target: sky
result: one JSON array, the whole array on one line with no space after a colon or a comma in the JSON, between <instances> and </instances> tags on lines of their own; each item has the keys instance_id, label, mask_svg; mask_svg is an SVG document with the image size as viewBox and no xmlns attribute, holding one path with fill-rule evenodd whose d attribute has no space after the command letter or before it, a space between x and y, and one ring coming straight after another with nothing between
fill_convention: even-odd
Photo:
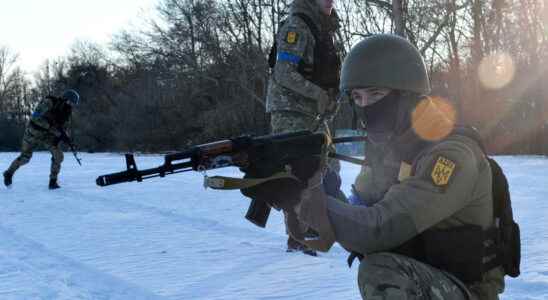
<instances>
[{"instance_id":1,"label":"sky","mask_svg":"<svg viewBox=\"0 0 548 300\"><path fill-rule=\"evenodd\" d=\"M0 0L0 47L7 46L13 52L19 55L18 63L26 72L33 73L47 58L55 58L66 55L76 40L86 40L105 45L110 41L113 34L132 25L139 26L144 18L150 16L153 9L158 0L16 0Z\"/></svg>"}]
</instances>

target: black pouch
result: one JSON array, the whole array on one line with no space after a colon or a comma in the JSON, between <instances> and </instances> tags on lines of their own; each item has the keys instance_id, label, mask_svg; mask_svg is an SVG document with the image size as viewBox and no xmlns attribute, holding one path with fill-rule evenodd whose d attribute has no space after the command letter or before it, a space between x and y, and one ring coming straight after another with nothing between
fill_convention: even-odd
<instances>
[{"instance_id":1,"label":"black pouch","mask_svg":"<svg viewBox=\"0 0 548 300\"><path fill-rule=\"evenodd\" d=\"M483 272L483 258L485 253L484 240L484 232L480 226L476 225L467 225L444 230L427 230L421 235L424 242L424 262L442 270L448 271L465 283L469 283L477 281L481 281Z\"/></svg>"},{"instance_id":2,"label":"black pouch","mask_svg":"<svg viewBox=\"0 0 548 300\"><path fill-rule=\"evenodd\" d=\"M518 224L513 221L509 224L504 225L502 240L503 248L502 246L503 256L503 266L506 274L514 278L520 276L520 263L521 253L520 234L520 230Z\"/></svg>"}]
</instances>

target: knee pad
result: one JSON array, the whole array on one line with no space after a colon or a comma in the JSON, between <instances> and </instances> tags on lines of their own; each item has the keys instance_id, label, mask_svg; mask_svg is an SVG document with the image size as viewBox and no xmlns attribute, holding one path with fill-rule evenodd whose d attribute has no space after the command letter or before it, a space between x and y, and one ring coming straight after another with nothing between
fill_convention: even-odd
<instances>
[{"instance_id":1,"label":"knee pad","mask_svg":"<svg viewBox=\"0 0 548 300\"><path fill-rule=\"evenodd\" d=\"M375 281L379 279L376 273L383 272L389 272L393 270L397 270L399 265L394 255L387 253L375 253L377 254L368 255L363 259L361 260L359 268L358 279L360 283Z\"/></svg>"},{"instance_id":2,"label":"knee pad","mask_svg":"<svg viewBox=\"0 0 548 300\"><path fill-rule=\"evenodd\" d=\"M386 253L380 253L367 256L361 261L358 276L358 283L362 297L368 299L378 297L382 297L382 299L411 299L406 296L409 280L401 274L400 265L396 257Z\"/></svg>"}]
</instances>

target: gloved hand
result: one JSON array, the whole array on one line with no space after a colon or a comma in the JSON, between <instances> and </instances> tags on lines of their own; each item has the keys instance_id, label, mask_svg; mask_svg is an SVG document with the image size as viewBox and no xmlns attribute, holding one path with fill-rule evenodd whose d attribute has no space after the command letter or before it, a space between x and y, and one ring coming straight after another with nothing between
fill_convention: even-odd
<instances>
[{"instance_id":1,"label":"gloved hand","mask_svg":"<svg viewBox=\"0 0 548 300\"><path fill-rule=\"evenodd\" d=\"M298 179L286 178L282 178L268 181L259 185L240 190L244 196L257 200L265 202L276 209L291 210L300 202L300 196L302 191L307 187L308 181L316 172L320 168L321 160L319 156L313 156L306 158L290 162L287 165L291 173ZM246 168L240 170L245 173L244 178L265 178L284 170L285 166L279 165L275 165L270 162L264 162L260 163L256 163Z\"/></svg>"},{"instance_id":2,"label":"gloved hand","mask_svg":"<svg viewBox=\"0 0 548 300\"><path fill-rule=\"evenodd\" d=\"M69 142L70 144L70 138L66 132L61 128L57 128L54 130L54 134L58 140L68 144Z\"/></svg>"},{"instance_id":3,"label":"gloved hand","mask_svg":"<svg viewBox=\"0 0 548 300\"><path fill-rule=\"evenodd\" d=\"M327 202L330 201L328 195L325 191L323 181L326 175L319 170L308 180L308 188L303 191L299 202L294 208L294 212L298 221L298 224L302 223L317 233L317 236L308 239L301 231L299 226L292 226L288 223L288 230L290 235L295 239L310 248L318 251L327 252L335 242L335 235L328 216L327 206Z\"/></svg>"},{"instance_id":4,"label":"gloved hand","mask_svg":"<svg viewBox=\"0 0 548 300\"><path fill-rule=\"evenodd\" d=\"M355 185L352 185L351 193L348 197L347 199L349 204L356 205L361 205L366 206L366 203L362 200L357 191Z\"/></svg>"},{"instance_id":5,"label":"gloved hand","mask_svg":"<svg viewBox=\"0 0 548 300\"><path fill-rule=\"evenodd\" d=\"M56 128L51 128L50 131L56 138L61 139L63 133L60 130Z\"/></svg>"}]
</instances>

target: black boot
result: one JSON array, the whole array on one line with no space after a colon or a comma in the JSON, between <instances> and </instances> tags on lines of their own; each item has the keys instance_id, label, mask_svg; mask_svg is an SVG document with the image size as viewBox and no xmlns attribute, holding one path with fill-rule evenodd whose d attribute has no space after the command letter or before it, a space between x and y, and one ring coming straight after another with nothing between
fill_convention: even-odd
<instances>
[{"instance_id":1,"label":"black boot","mask_svg":"<svg viewBox=\"0 0 548 300\"><path fill-rule=\"evenodd\" d=\"M49 189L51 190L60 188L60 187L57 182L57 179L50 179L49 184Z\"/></svg>"},{"instance_id":2,"label":"black boot","mask_svg":"<svg viewBox=\"0 0 548 300\"><path fill-rule=\"evenodd\" d=\"M317 252L313 250L302 244L290 236L288 238L287 244L287 248L286 252L302 252L305 254L312 256L317 256Z\"/></svg>"},{"instance_id":3,"label":"black boot","mask_svg":"<svg viewBox=\"0 0 548 300\"><path fill-rule=\"evenodd\" d=\"M6 171L3 173L4 181L4 185L7 187L9 187L12 183L13 172Z\"/></svg>"}]
</instances>

